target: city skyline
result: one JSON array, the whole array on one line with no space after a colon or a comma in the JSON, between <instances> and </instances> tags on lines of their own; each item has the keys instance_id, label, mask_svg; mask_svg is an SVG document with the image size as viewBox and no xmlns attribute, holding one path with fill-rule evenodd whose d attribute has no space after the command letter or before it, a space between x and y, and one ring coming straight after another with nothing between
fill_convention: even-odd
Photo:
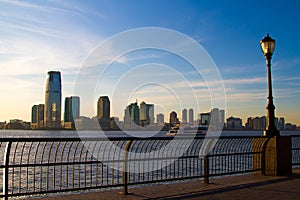
<instances>
[{"instance_id":1,"label":"city skyline","mask_svg":"<svg viewBox=\"0 0 300 200\"><path fill-rule=\"evenodd\" d=\"M61 73L58 71L49 71L47 74L45 96L45 104L33 105L31 109L31 129L39 129L48 128L53 129L65 128L69 129L74 128L74 120L81 118L88 118L90 119L97 118L101 127L109 127L111 118L117 118L118 120L123 117L124 123L130 125L130 128L134 128L129 124L135 124L135 126L143 126L155 123L154 114L154 104L147 104L143 100L138 107L138 99L133 103L126 105L123 116L111 116L110 113L111 108L109 96L100 96L97 102L95 102L97 106L96 114L91 116L84 116L80 115L80 96L75 96L65 97L64 114L62 115L61 110L63 110L62 105L62 96ZM173 110L169 113L163 114L159 112L156 112L156 116L163 115L170 115L169 119L167 119L163 122L169 122L170 124L181 123L193 125L197 124L202 125L210 125L214 127L219 127L228 126L228 122L226 123L225 119L230 120L231 118L235 125L237 119L241 126L249 127L249 120L254 120L263 118L265 120L264 125L258 125L263 128L259 128L255 127L255 130L264 130L267 125L266 116L258 117L248 116L246 120L242 123L243 120L238 117L229 116L225 117L225 110L219 110L219 108L213 108L209 113L196 113L197 117L194 119L195 116L193 107L188 109L182 108L181 116L177 116L177 112ZM282 131L285 124L285 119L282 117L276 117L277 127L279 123ZM60 126L61 122L64 122L65 126ZM58 119L60 114L62 119L58 120ZM48 125L49 122L54 124ZM295 124L287 123L293 125Z\"/></svg>"},{"instance_id":2,"label":"city skyline","mask_svg":"<svg viewBox=\"0 0 300 200\"><path fill-rule=\"evenodd\" d=\"M42 3L34 1L10 1L0 0L2 9L0 13L1 41L0 51L2 59L0 64L2 71L0 75L2 81L1 94L5 94L0 101L0 121L7 121L11 119L19 118L29 121L31 117L30 108L34 105L44 102L43 94L45 89L45 75L48 70L62 71L62 97L77 95L73 90L77 74L88 55L97 45L109 37L120 32L133 28L148 27L162 27L178 31L192 38L201 44L217 65L224 82L227 99L226 117L233 116L242 118L244 123L248 116L266 116L267 92L267 82L265 60L258 43L268 32L276 41L276 46L272 61L274 98L276 116L285 117L285 121L300 125L300 102L299 77L300 53L297 47L300 39L293 37L300 32L300 28L293 25L292 21L297 21L300 17L298 11L300 3L296 2L292 4L273 2L246 2L234 1L230 3L216 1L179 1L175 2L171 1L133 2L129 4L125 2L105 1L94 2L70 1L61 2L57 1L46 1ZM136 52L121 57L111 66L120 69L108 71L107 79L102 80L108 85L95 89L95 98L90 101L95 102L100 95L110 95L113 107L111 114L122 118L125 102L133 102L137 98L157 105L157 113L164 113L167 118L172 110L181 113L182 108L194 108L194 116L204 112L209 112L211 108L208 97L209 93L202 79L197 79L192 75L187 63L181 61L174 56L161 52L148 50L144 52ZM117 77L134 67L146 63L160 63L171 66L186 77L190 82L200 102L199 106L184 100L182 105L178 106L175 99L170 99L168 91L158 90L152 86L146 86L132 94L128 89L115 98L106 88L117 80ZM127 78L131 80L135 78L142 79L145 74L155 77L158 73L161 78L181 89L180 94L185 95L184 91L187 87L182 80L172 79L172 75L166 70L158 71L150 66L150 70L138 71ZM93 116L96 112L96 102L94 104L94 113L87 111L86 107L90 102L83 104L81 110L82 116ZM128 84L120 85L120 90L126 88L132 88L128 80ZM107 49L106 57L110 58L114 49ZM267 6L270 22L265 21ZM156 99L150 100L157 94ZM124 102L120 100L124 96Z\"/></svg>"}]
</instances>

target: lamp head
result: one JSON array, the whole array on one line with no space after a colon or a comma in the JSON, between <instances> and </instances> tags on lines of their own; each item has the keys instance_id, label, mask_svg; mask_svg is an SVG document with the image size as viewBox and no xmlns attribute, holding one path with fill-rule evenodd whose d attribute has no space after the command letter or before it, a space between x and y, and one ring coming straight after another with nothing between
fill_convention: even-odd
<instances>
[{"instance_id":1,"label":"lamp head","mask_svg":"<svg viewBox=\"0 0 300 200\"><path fill-rule=\"evenodd\" d=\"M268 33L267 36L264 37L260 42L261 48L265 56L272 56L273 53L275 48L275 40L270 37Z\"/></svg>"}]
</instances>

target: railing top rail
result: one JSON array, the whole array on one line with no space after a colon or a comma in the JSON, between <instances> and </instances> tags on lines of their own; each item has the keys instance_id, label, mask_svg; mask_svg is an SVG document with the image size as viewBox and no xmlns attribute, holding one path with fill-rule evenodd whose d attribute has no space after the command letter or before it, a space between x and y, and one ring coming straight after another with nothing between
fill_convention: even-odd
<instances>
[{"instance_id":1,"label":"railing top rail","mask_svg":"<svg viewBox=\"0 0 300 200\"><path fill-rule=\"evenodd\" d=\"M300 137L300 135L290 135L290 137Z\"/></svg>"},{"instance_id":2,"label":"railing top rail","mask_svg":"<svg viewBox=\"0 0 300 200\"><path fill-rule=\"evenodd\" d=\"M0 142L38 142L59 141L109 141L117 141L138 140L176 140L193 139L191 138L198 139L238 139L257 138L267 138L263 136L230 136L212 137L214 136L208 137L198 136L192 137L194 136L184 136L172 137L168 136L158 137L151 137L147 138L141 137L126 137L122 136L120 137L66 137L62 138L56 137L10 137L0 138Z\"/></svg>"}]
</instances>

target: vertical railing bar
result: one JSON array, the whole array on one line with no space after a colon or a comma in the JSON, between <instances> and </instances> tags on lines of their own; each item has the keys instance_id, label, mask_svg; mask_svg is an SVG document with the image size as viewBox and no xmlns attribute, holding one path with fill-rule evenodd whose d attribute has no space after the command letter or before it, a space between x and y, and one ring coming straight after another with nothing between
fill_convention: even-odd
<instances>
[{"instance_id":1,"label":"vertical railing bar","mask_svg":"<svg viewBox=\"0 0 300 200\"><path fill-rule=\"evenodd\" d=\"M188 176L190 177L194 177L192 176L193 172L192 174L193 170L193 161L192 163L193 159L194 158L189 158L189 162L188 166L189 172Z\"/></svg>"},{"instance_id":2,"label":"vertical railing bar","mask_svg":"<svg viewBox=\"0 0 300 200\"><path fill-rule=\"evenodd\" d=\"M57 163L57 153L59 149L61 142L62 141L59 141L56 147L54 159L54 163ZM56 166L53 166L54 170L54 173L53 178L54 176L53 187L55 191L56 188L56 178L55 180L56 174ZM62 174L61 172L60 175L60 179L61 181Z\"/></svg>"},{"instance_id":3,"label":"vertical railing bar","mask_svg":"<svg viewBox=\"0 0 300 200\"><path fill-rule=\"evenodd\" d=\"M183 175L183 173L180 174L180 168L182 173L182 163L183 159L179 158L178 160L177 158L177 170L178 168L177 173L177 177L182 177ZM181 162L181 166L180 164Z\"/></svg>"},{"instance_id":4,"label":"vertical railing bar","mask_svg":"<svg viewBox=\"0 0 300 200\"><path fill-rule=\"evenodd\" d=\"M17 155L16 157L19 142L16 142L15 149L14 149L13 164L17 163L16 162L16 159ZM15 168L12 168L12 188L11 186L12 190L12 194L14 191L14 186L15 180L14 182L15 178Z\"/></svg>"},{"instance_id":5,"label":"vertical railing bar","mask_svg":"<svg viewBox=\"0 0 300 200\"><path fill-rule=\"evenodd\" d=\"M157 160L157 180L159 180L159 176L163 175L162 174L162 164L163 160ZM156 141L155 151L157 152L157 155L156 155L159 159L161 154L162 149L160 146L158 150L157 151L157 146L160 144L159 141Z\"/></svg>"},{"instance_id":6,"label":"vertical railing bar","mask_svg":"<svg viewBox=\"0 0 300 200\"><path fill-rule=\"evenodd\" d=\"M30 158L32 146L33 144L33 142L31 142L30 145L30 147L28 151L27 160L27 164L31 163L30 162L29 159L30 161L29 157ZM27 165L27 183L26 192L28 192L29 188L28 189L29 181L28 183L29 177L29 170L28 172L29 167ZM33 176L34 178L34 173ZM34 180L33 181L34 183Z\"/></svg>"},{"instance_id":7,"label":"vertical railing bar","mask_svg":"<svg viewBox=\"0 0 300 200\"><path fill-rule=\"evenodd\" d=\"M214 141L209 139L207 142L208 143L206 147L205 146L204 159L204 182L205 184L209 184L209 180L210 168L210 164L209 153L212 151L211 146L212 142ZM213 161L215 160L214 157L212 157ZM215 164L212 166L216 166L216 162Z\"/></svg>"},{"instance_id":8,"label":"vertical railing bar","mask_svg":"<svg viewBox=\"0 0 300 200\"><path fill-rule=\"evenodd\" d=\"M149 175L150 175L150 171L151 171L151 180L149 181L153 181L154 179L154 168L155 170L154 165L154 161L155 161L153 158L151 165L152 168L150 170L150 166L148 168ZM149 157L149 159L151 154L152 148L153 147L155 143L153 142L151 145L150 149L149 150L149 155L148 153ZM149 162L148 160L148 165L150 165L150 160Z\"/></svg>"},{"instance_id":9,"label":"vertical railing bar","mask_svg":"<svg viewBox=\"0 0 300 200\"><path fill-rule=\"evenodd\" d=\"M90 147L92 142L90 140L86 149L84 148L82 148L86 151L85 152L84 162L87 163L88 155ZM87 180L87 164L84 164L84 185L85 189L87 186L87 182L86 184ZM87 142L85 142L84 147L85 147Z\"/></svg>"},{"instance_id":10,"label":"vertical railing bar","mask_svg":"<svg viewBox=\"0 0 300 200\"><path fill-rule=\"evenodd\" d=\"M85 153L84 159L83 157L85 163L87 162L88 151L91 143L90 140L88 146L85 150L85 147L87 142L84 143L83 151L84 149ZM84 164L84 187L85 189L87 185L86 181L87 183L87 165L88 164ZM81 162L81 159L80 160ZM80 187L81 189L81 186Z\"/></svg>"},{"instance_id":11,"label":"vertical railing bar","mask_svg":"<svg viewBox=\"0 0 300 200\"><path fill-rule=\"evenodd\" d=\"M159 180L159 162L162 162L162 160L158 161L160 160L156 161L156 172L157 170L156 176L156 180ZM159 150L158 149L157 154L158 159L160 156L159 155L161 150ZM156 145L154 150L156 151L156 149L157 145Z\"/></svg>"},{"instance_id":12,"label":"vertical railing bar","mask_svg":"<svg viewBox=\"0 0 300 200\"><path fill-rule=\"evenodd\" d=\"M146 156L147 154L146 153L148 149L149 151L148 155L150 155L151 151L151 146L153 146L149 140L148 142L144 142L143 149L145 144L146 144L145 149L146 150L144 154ZM151 161L144 160L143 162L142 162L144 166L145 163L149 164L147 166L147 170L146 170L148 174L149 175L150 175L149 170L150 166L149 162ZM145 181L145 174L144 172L145 168L143 168L143 181ZM149 177L148 175L148 180L150 180ZM150 150L149 148L150 145ZM143 158L145 159L145 157Z\"/></svg>"},{"instance_id":13,"label":"vertical railing bar","mask_svg":"<svg viewBox=\"0 0 300 200\"><path fill-rule=\"evenodd\" d=\"M111 184L114 185L114 175L115 161L114 163L115 159L115 152L117 148L114 148L114 151L113 151L110 149L116 145L117 146L118 146L118 142L115 143L117 144L112 144L110 147L109 152L108 150L109 154L109 160L112 160L111 174L112 174L111 180ZM112 152L112 157L111 155Z\"/></svg>"},{"instance_id":14,"label":"vertical railing bar","mask_svg":"<svg viewBox=\"0 0 300 200\"><path fill-rule=\"evenodd\" d=\"M34 163L38 163L35 161L37 160L37 156L40 144L40 143L39 141L36 147L36 150L34 159ZM36 177L35 176L36 172L35 174L36 170L36 167L34 167L34 178L33 183L34 193L36 191L36 187L35 183L36 181L35 182Z\"/></svg>"},{"instance_id":15,"label":"vertical railing bar","mask_svg":"<svg viewBox=\"0 0 300 200\"><path fill-rule=\"evenodd\" d=\"M205 184L209 184L209 157L210 156L206 155L204 157L204 182Z\"/></svg>"},{"instance_id":16,"label":"vertical railing bar","mask_svg":"<svg viewBox=\"0 0 300 200\"><path fill-rule=\"evenodd\" d=\"M103 176L104 172L104 164L102 161L101 166L101 186L105 185L104 184L104 174Z\"/></svg>"},{"instance_id":17,"label":"vertical railing bar","mask_svg":"<svg viewBox=\"0 0 300 200\"><path fill-rule=\"evenodd\" d=\"M139 161L133 161L133 169L134 173L136 171L140 172L140 168ZM134 176L133 174L132 180L133 182L137 182L139 179L139 177L138 176ZM142 150L143 150L143 146L141 147L140 147L140 151L138 155L139 155L139 159L140 158ZM136 142L138 143L137 146L140 146L140 144L141 141ZM129 180L130 182L130 177L131 177L129 173ZM135 169L138 168L138 170Z\"/></svg>"},{"instance_id":18,"label":"vertical railing bar","mask_svg":"<svg viewBox=\"0 0 300 200\"><path fill-rule=\"evenodd\" d=\"M22 171L22 167L18 168L20 169L19 178L19 191L21 191L22 185L22 173L23 175ZM24 151L26 144L26 140L23 144L21 152L20 163L18 164L22 165L23 163L22 164L23 158L23 156L25 151ZM27 176L26 178L28 178Z\"/></svg>"},{"instance_id":19,"label":"vertical railing bar","mask_svg":"<svg viewBox=\"0 0 300 200\"><path fill-rule=\"evenodd\" d=\"M99 168L99 163L102 167L101 176L103 176L103 164L104 163L100 162L96 164L96 186L98 186L98 182L99 172L98 174ZM98 150L96 155L98 156L96 158L98 162L100 160L102 161L104 161L100 159L99 156L101 149L101 148L103 144L103 142L99 144ZM103 178L101 178L101 183L103 186Z\"/></svg>"},{"instance_id":20,"label":"vertical railing bar","mask_svg":"<svg viewBox=\"0 0 300 200\"><path fill-rule=\"evenodd\" d=\"M92 144L92 141L89 141L89 144L86 151L85 158L85 163L89 162L88 161L88 155L90 154L89 150ZM87 186L86 182L87 180L87 169L86 171L87 167L86 168L87 164L85 164L85 189ZM92 173L92 169L91 168L92 164L88 164L90 165L90 175ZM90 179L90 185L91 187L91 183L92 179ZM92 150L91 153L93 153Z\"/></svg>"},{"instance_id":21,"label":"vertical railing bar","mask_svg":"<svg viewBox=\"0 0 300 200\"><path fill-rule=\"evenodd\" d=\"M128 195L128 153L132 143L132 140L128 140L124 150L124 160L123 164L122 181L123 186L122 189L122 194L124 195Z\"/></svg>"},{"instance_id":22,"label":"vertical railing bar","mask_svg":"<svg viewBox=\"0 0 300 200\"><path fill-rule=\"evenodd\" d=\"M160 178L163 179L163 164L164 160L163 159L160 163L160 167L161 171L160 174ZM159 151L160 154L159 153L159 157L164 157L162 156L161 155L161 153L163 155L163 153L162 153L161 152L162 152L161 147Z\"/></svg>"},{"instance_id":23,"label":"vertical railing bar","mask_svg":"<svg viewBox=\"0 0 300 200\"><path fill-rule=\"evenodd\" d=\"M108 181L109 177L108 178L109 174L109 166L108 168L109 163L108 162L105 166L106 168L106 185L108 185ZM102 184L103 186L105 182L103 174L104 172L104 165L102 162ZM106 142L103 148L105 149L101 151L103 152L107 152L107 150L106 150L108 145L111 143L107 142ZM105 153L102 153L102 161L106 161L105 158ZM110 160L109 157L108 160Z\"/></svg>"},{"instance_id":24,"label":"vertical railing bar","mask_svg":"<svg viewBox=\"0 0 300 200\"><path fill-rule=\"evenodd\" d=\"M65 141L61 152L61 156L60 163L61 163L63 162L63 158L65 153L65 149L67 142L68 141ZM62 178L63 179L62 173L63 165L61 164L60 171L61 171L60 184L60 191L62 188L62 184L63 186L62 180L63 182ZM68 168L68 166L66 166L67 170ZM64 187L67 188L67 187L68 186ZM67 171L68 174L68 169ZM67 159L68 161L68 158ZM66 175L67 177L67 174Z\"/></svg>"},{"instance_id":25,"label":"vertical railing bar","mask_svg":"<svg viewBox=\"0 0 300 200\"><path fill-rule=\"evenodd\" d=\"M47 158L48 162L46 176L46 189L48 192L49 188L49 181L50 183L49 178L49 174L50 164L49 166L51 154L53 145L54 145L54 141L52 141L50 147L48 151L48 160ZM55 177L52 178L53 182L56 182L54 181ZM53 166L54 168L56 167L54 166Z\"/></svg>"},{"instance_id":26,"label":"vertical railing bar","mask_svg":"<svg viewBox=\"0 0 300 200\"><path fill-rule=\"evenodd\" d=\"M118 157L120 161L118 163L118 183L122 184L122 175L123 171L122 166L123 168L123 163L124 157L123 159L124 153L123 151L119 151ZM122 141L120 148L123 149L125 149L127 141L126 143L126 141ZM133 176L133 182L135 181Z\"/></svg>"},{"instance_id":27,"label":"vertical railing bar","mask_svg":"<svg viewBox=\"0 0 300 200\"><path fill-rule=\"evenodd\" d=\"M40 169L41 173L40 174L40 191L44 190L43 189L43 167L41 164ZM48 142L44 142L44 146L43 147L41 159L40 163L43 164L43 161L46 147L47 143Z\"/></svg>"},{"instance_id":28,"label":"vertical railing bar","mask_svg":"<svg viewBox=\"0 0 300 200\"><path fill-rule=\"evenodd\" d=\"M8 141L5 148L4 158L3 165L4 163L3 176L3 196L4 194L3 200L8 200L9 194L8 195L9 184L8 186L9 179L8 174L9 176L9 164L10 154L12 143L12 141Z\"/></svg>"},{"instance_id":29,"label":"vertical railing bar","mask_svg":"<svg viewBox=\"0 0 300 200\"><path fill-rule=\"evenodd\" d=\"M137 143L137 146L140 146L141 142L142 144L141 148L140 152L142 152L144 148L147 149L147 147L149 144L147 145L146 144L147 144L148 143L144 141L143 144L142 141L137 141L138 145ZM143 173L141 173L141 164L145 162L138 161L138 172L140 172L137 178L137 181L139 181L141 177L140 178L140 174L142 174L142 176L144 176ZM139 157L137 158L141 159L141 157L142 153L138 154ZM147 146L146 147L145 146L145 145Z\"/></svg>"},{"instance_id":30,"label":"vertical railing bar","mask_svg":"<svg viewBox=\"0 0 300 200\"><path fill-rule=\"evenodd\" d=\"M82 144L79 156L79 160L77 161L81 162L82 160L82 154L84 149L87 142L85 141L81 141L81 146ZM78 164L79 168L78 169L78 188L82 187L81 186L81 170L82 164ZM85 169L86 169L86 165L84 165L84 174L86 174Z\"/></svg>"},{"instance_id":31,"label":"vertical railing bar","mask_svg":"<svg viewBox=\"0 0 300 200\"><path fill-rule=\"evenodd\" d=\"M75 162L75 160L77 152L78 147L81 141L77 141L77 142L76 146L74 150L73 163ZM72 179L73 183L73 190L75 187L75 165L74 163L73 165L73 171L72 175L73 175ZM80 179L80 172L79 174L80 170L80 166L79 164L78 171L79 169L78 175L78 179Z\"/></svg>"},{"instance_id":32,"label":"vertical railing bar","mask_svg":"<svg viewBox=\"0 0 300 200\"><path fill-rule=\"evenodd\" d=\"M74 141L73 140L69 146L68 145L69 150L68 148L67 161L67 163L69 163L71 159L70 156L71 150L74 143ZM67 187L68 189L70 184L71 185L70 183L69 185L69 166L71 168L73 167L68 165L67 167L67 171L66 178Z\"/></svg>"},{"instance_id":33,"label":"vertical railing bar","mask_svg":"<svg viewBox=\"0 0 300 200\"><path fill-rule=\"evenodd\" d=\"M185 161L185 166L186 168L185 173L185 177L189 176L188 175L188 160L190 159L186 158Z\"/></svg>"},{"instance_id":34,"label":"vertical railing bar","mask_svg":"<svg viewBox=\"0 0 300 200\"><path fill-rule=\"evenodd\" d=\"M95 164L90 164L90 176L91 186L95 186L95 184L92 184L96 182L93 182L93 178L92 177L94 169ZM94 161L93 157L94 155L96 144L96 142L94 141L92 141L93 145L94 143L92 151L90 154L90 161Z\"/></svg>"}]
</instances>

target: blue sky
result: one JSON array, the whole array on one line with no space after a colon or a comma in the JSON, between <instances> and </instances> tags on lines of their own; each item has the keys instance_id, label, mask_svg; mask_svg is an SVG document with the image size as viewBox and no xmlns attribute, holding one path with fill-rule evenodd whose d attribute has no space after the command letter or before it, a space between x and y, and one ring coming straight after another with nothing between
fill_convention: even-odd
<instances>
[{"instance_id":1,"label":"blue sky","mask_svg":"<svg viewBox=\"0 0 300 200\"><path fill-rule=\"evenodd\" d=\"M174 30L187 35L197 41L211 57L218 68L223 79L227 98L226 116L235 116L245 119L249 116L261 116L266 114L266 103L267 89L265 60L258 43L268 32L276 41L276 47L272 62L273 87L277 117L285 117L287 122L300 124L300 65L300 41L298 37L300 30L298 23L300 18L298 1L199 1L95 1L61 1L57 0L45 1L0 1L0 56L1 82L0 121L16 118L30 120L31 105L43 103L46 77L46 73L51 70L58 70L62 72L63 86L63 98L74 94L74 84L79 71L86 61L90 54L101 42L115 34L134 28L151 27L160 27ZM123 118L123 109L127 103L136 99L157 104L157 112L163 112L167 114L174 109L180 114L182 107L193 107L196 113L210 111L209 95L203 84L203 79L186 74L186 78L191 82L197 93L196 97L201 99L198 107L189 101L181 102L181 106L176 105L176 99L167 99L171 90L158 90L152 85L145 86L126 96L119 96L114 99L125 98L124 102L116 103L119 107L114 109L113 114ZM150 63L159 63L177 68L180 73L187 72L179 67L186 68L188 64L172 55L157 51L148 50L132 53L124 56L114 63L110 73L116 75L131 70L135 66ZM110 94L107 88L100 85L95 91L94 98L91 102L82 102L81 115L94 116L96 111L90 111L86 108L92 104L94 110L97 96ZM153 75L159 74L162 79L167 80L163 72L152 70ZM130 85L122 84L125 91ZM113 49L107 52L108 58ZM121 66L124 71L118 70Z\"/></svg>"}]
</instances>

